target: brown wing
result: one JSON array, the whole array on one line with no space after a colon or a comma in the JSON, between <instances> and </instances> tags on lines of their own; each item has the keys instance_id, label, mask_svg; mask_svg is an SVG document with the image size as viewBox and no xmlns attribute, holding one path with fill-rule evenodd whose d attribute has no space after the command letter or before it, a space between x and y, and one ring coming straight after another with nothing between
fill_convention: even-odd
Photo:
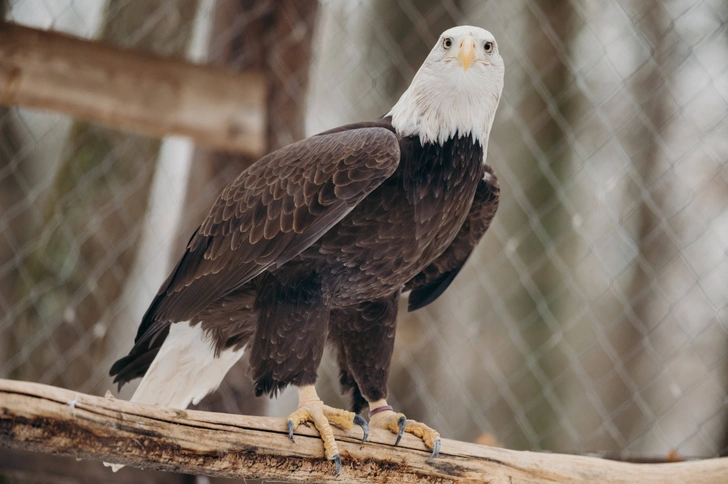
<instances>
[{"instance_id":1,"label":"brown wing","mask_svg":"<svg viewBox=\"0 0 728 484\"><path fill-rule=\"evenodd\" d=\"M451 245L435 260L406 284L405 291L410 290L408 305L408 311L413 311L421 308L433 302L447 289L469 257L475 247L490 226L497 210L500 193L498 181L491 167L486 165L486 176L480 180L469 214Z\"/></svg>"},{"instance_id":2,"label":"brown wing","mask_svg":"<svg viewBox=\"0 0 728 484\"><path fill-rule=\"evenodd\" d=\"M186 252L162 287L144 317L135 340L136 350L167 328L170 323L188 320L209 304L238 288L274 264L280 266L307 248L352 210L357 204L395 171L400 158L397 136L386 128L372 127L316 136L285 147L262 158L226 187L189 243Z\"/></svg>"}]
</instances>

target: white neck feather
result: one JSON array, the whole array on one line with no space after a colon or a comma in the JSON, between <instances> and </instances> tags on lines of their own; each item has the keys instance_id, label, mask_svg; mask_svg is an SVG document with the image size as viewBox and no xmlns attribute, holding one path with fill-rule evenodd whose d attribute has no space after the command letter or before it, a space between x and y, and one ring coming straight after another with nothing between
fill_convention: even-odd
<instances>
[{"instance_id":1,"label":"white neck feather","mask_svg":"<svg viewBox=\"0 0 728 484\"><path fill-rule=\"evenodd\" d=\"M466 75L460 68L443 72L425 63L417 73L411 84L387 115L392 117L393 126L400 136L418 136L422 144L435 142L441 144L457 135L461 137L471 135L486 148L495 113L500 99L503 83L503 67L494 65L488 67L493 70L486 76L471 72Z\"/></svg>"}]
</instances>

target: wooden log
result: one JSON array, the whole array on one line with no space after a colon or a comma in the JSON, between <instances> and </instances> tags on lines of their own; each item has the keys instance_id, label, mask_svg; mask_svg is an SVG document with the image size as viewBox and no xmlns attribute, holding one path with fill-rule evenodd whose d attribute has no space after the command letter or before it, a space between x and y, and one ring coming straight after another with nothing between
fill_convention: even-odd
<instances>
[{"instance_id":1,"label":"wooden log","mask_svg":"<svg viewBox=\"0 0 728 484\"><path fill-rule=\"evenodd\" d=\"M323 458L323 446L316 430L303 426L298 430L295 445L287 438L285 419L243 416L164 408L87 395L45 385L0 379L0 446L45 453L71 455L77 458L104 461L151 469L182 472L199 475L290 481L356 483L387 482L429 482L528 483L539 482L562 483L685 483L701 484L728 482L728 458L665 464L633 464L590 457L515 451L443 439L441 455L429 464L425 462L429 453L419 439L407 434L398 447L393 446L394 434L373 428L368 443L360 443L360 430L335 432L343 462L342 473L334 479L334 465Z\"/></svg>"},{"instance_id":2,"label":"wooden log","mask_svg":"<svg viewBox=\"0 0 728 484\"><path fill-rule=\"evenodd\" d=\"M100 42L88 41L55 32L32 29L9 23L0 23L0 104L56 111L78 118L155 137L173 134L191 137L198 144L255 156L263 154L265 142L267 86L264 77L256 72L236 72L222 68L196 65L185 62L117 48Z\"/></svg>"}]
</instances>

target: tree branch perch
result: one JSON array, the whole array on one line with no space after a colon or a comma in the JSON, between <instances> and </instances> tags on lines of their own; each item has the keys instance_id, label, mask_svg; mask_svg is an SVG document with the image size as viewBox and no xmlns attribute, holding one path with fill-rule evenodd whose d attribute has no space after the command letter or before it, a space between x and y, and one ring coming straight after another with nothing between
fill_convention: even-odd
<instances>
[{"instance_id":1,"label":"tree branch perch","mask_svg":"<svg viewBox=\"0 0 728 484\"><path fill-rule=\"evenodd\" d=\"M45 385L0 379L0 446L52 454L72 455L78 458L118 463L130 466L210 476L349 483L390 482L462 482L515 483L546 482L566 483L587 482L614 483L713 483L728 480L728 458L665 464L633 464L580 456L513 451L443 439L442 454L429 465L425 461L429 453L419 440L407 434L398 447L392 446L395 435L373 428L368 443L361 445L359 431L335 432L344 465L340 477L333 478L333 464L323 458L323 446L315 430L301 426L295 445L287 438L285 419L233 415L186 410L176 410L87 395Z\"/></svg>"}]
</instances>

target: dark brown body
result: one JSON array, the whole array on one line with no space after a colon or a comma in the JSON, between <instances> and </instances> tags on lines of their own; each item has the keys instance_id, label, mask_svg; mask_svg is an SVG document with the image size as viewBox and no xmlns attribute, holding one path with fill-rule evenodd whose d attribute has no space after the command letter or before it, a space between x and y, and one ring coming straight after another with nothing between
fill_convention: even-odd
<instances>
[{"instance_id":1,"label":"dark brown body","mask_svg":"<svg viewBox=\"0 0 728 484\"><path fill-rule=\"evenodd\" d=\"M190 243L188 251L161 290L142 322L133 351L114 365L112 371L122 383L145 372L167 333L170 321L199 321L213 336L219 349L250 345L250 370L258 394L275 392L288 384L300 385L313 384L327 338L337 351L343 388L353 391L353 405L356 411L371 401L386 397L386 384L393 347L398 300L402 290L411 290L410 311L430 303L447 288L490 223L497 208L498 186L491 169L483 164L483 147L469 136L450 139L443 145L421 143L417 137L394 137L389 118L376 122L342 127L320 135L325 140L355 135L357 145L346 153L346 167L335 160L303 171L297 183L295 173L278 175L266 185L250 175L242 182L250 191L263 186L261 195L241 205L242 193L227 189ZM252 217L240 249L235 241L237 227L245 227L248 212ZM305 198L308 209L300 215L294 201ZM315 229L317 222L329 216L329 227ZM237 250L242 255L254 253L241 263L233 258ZM261 236L256 243L256 222ZM280 227L269 227L273 219ZM278 171L287 170L284 161ZM359 150L368 157L358 158ZM202 284L209 275L208 287Z\"/></svg>"},{"instance_id":2,"label":"dark brown body","mask_svg":"<svg viewBox=\"0 0 728 484\"><path fill-rule=\"evenodd\" d=\"M323 295L328 306L332 308L347 308L360 303L387 297L401 290L407 282L441 254L452 242L468 214L480 179L484 172L482 146L468 137L450 140L443 147L436 145L421 145L418 139L409 137L400 139L401 160L395 173L356 206L353 211L309 248L281 269L286 270L293 268L318 273L322 279Z\"/></svg>"}]
</instances>

